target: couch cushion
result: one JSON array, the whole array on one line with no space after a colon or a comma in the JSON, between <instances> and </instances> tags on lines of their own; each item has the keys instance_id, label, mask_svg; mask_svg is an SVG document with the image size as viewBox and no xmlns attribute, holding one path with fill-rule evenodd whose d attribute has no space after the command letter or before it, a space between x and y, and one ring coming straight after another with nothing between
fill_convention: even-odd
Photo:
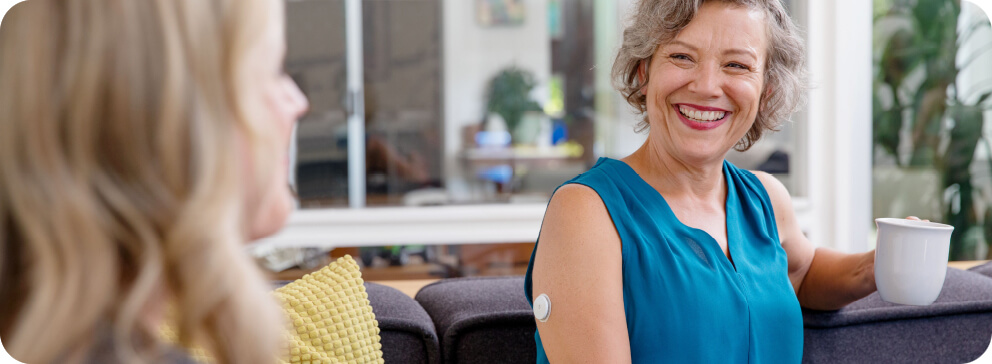
<instances>
[{"instance_id":1,"label":"couch cushion","mask_svg":"<svg viewBox=\"0 0 992 364\"><path fill-rule=\"evenodd\" d=\"M536 361L536 349L534 337L536 326L531 309L523 293L523 277L475 277L443 280L421 288L415 298L433 319L440 341L443 363L532 363Z\"/></svg>"},{"instance_id":2,"label":"couch cushion","mask_svg":"<svg viewBox=\"0 0 992 364\"><path fill-rule=\"evenodd\" d=\"M943 288L935 303L928 306L905 306L882 301L877 292L840 310L827 312L804 310L805 337L804 342L804 362L826 362L833 363L856 362L953 362L957 363L973 361L984 352L992 338L992 279L976 273L949 268Z\"/></svg>"},{"instance_id":3,"label":"couch cushion","mask_svg":"<svg viewBox=\"0 0 992 364\"><path fill-rule=\"evenodd\" d=\"M386 363L416 363L431 364L440 363L439 341L431 318L419 304L407 295L394 288L374 283L365 283L367 293L379 325L383 356Z\"/></svg>"},{"instance_id":4,"label":"couch cushion","mask_svg":"<svg viewBox=\"0 0 992 364\"><path fill-rule=\"evenodd\" d=\"M992 262L989 262L984 264L970 268L969 271L970 271L982 274L991 278L992 278Z\"/></svg>"}]
</instances>

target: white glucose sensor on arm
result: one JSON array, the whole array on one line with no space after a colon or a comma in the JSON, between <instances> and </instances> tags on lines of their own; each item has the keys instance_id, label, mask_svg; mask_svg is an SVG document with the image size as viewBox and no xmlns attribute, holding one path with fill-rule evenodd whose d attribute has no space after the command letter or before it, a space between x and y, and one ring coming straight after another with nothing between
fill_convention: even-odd
<instances>
[{"instance_id":1,"label":"white glucose sensor on arm","mask_svg":"<svg viewBox=\"0 0 992 364\"><path fill-rule=\"evenodd\" d=\"M547 321L551 311L551 303L549 297L545 294L541 293L535 300L533 306L533 311L536 318L541 322L545 322Z\"/></svg>"}]
</instances>

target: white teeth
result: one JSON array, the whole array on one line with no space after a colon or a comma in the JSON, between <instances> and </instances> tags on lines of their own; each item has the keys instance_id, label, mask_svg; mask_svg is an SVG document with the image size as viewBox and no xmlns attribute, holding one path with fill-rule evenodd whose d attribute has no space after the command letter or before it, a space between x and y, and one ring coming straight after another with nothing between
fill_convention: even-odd
<instances>
[{"instance_id":1,"label":"white teeth","mask_svg":"<svg viewBox=\"0 0 992 364\"><path fill-rule=\"evenodd\" d=\"M692 109L679 105L679 112L686 116L694 121L705 122L709 122L722 119L726 116L726 112L714 111L709 111L705 112Z\"/></svg>"}]
</instances>

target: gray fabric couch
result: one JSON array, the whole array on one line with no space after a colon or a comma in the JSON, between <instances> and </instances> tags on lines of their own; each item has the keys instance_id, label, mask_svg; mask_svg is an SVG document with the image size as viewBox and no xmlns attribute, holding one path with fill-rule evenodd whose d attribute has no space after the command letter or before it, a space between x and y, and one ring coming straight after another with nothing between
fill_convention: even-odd
<instances>
[{"instance_id":1,"label":"gray fabric couch","mask_svg":"<svg viewBox=\"0 0 992 364\"><path fill-rule=\"evenodd\" d=\"M949 268L943 290L934 305L921 307L896 305L881 301L876 293L856 302L841 310L828 312L804 310L805 338L803 363L961 363L973 361L987 349L992 339L992 262L966 271ZM481 277L447 279L425 286L413 299L392 288L367 282L367 292L381 329L382 347L386 363L531 363L535 362L534 322L530 307L523 296L523 277Z\"/></svg>"}]
</instances>

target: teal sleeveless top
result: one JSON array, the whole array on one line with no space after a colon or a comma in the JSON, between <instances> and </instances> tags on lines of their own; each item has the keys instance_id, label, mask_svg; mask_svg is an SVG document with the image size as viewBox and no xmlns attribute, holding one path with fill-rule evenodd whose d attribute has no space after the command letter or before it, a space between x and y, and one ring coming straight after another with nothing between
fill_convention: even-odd
<instances>
[{"instance_id":1,"label":"teal sleeveless top","mask_svg":"<svg viewBox=\"0 0 992 364\"><path fill-rule=\"evenodd\" d=\"M567 182L585 185L596 191L604 203L620 237L622 246L623 302L633 363L799 363L802 357L803 329L801 310L787 273L787 256L780 243L772 206L766 191L756 176L725 161L722 167L727 184L726 225L731 262L709 233L682 224L661 195L624 162L603 157L591 169ZM525 279L525 296L533 305L532 281L535 247ZM535 332L538 363L548 363L539 332Z\"/></svg>"}]
</instances>

